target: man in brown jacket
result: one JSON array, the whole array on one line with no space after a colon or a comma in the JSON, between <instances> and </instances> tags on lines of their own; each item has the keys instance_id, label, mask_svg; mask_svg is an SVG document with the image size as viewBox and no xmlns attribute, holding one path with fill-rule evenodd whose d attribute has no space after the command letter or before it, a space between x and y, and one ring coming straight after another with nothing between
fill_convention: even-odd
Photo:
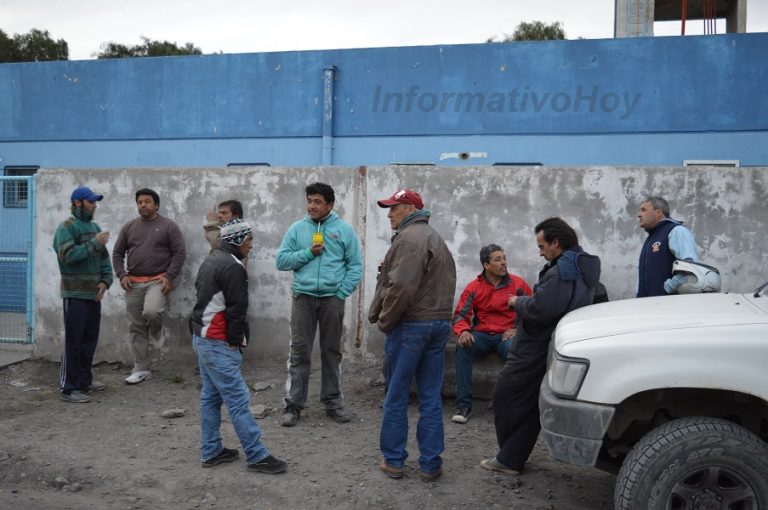
<instances>
[{"instance_id":1,"label":"man in brown jacket","mask_svg":"<svg viewBox=\"0 0 768 510\"><path fill-rule=\"evenodd\" d=\"M442 460L440 455L444 449L441 391L444 373L444 349L449 337L456 280L456 273L454 260L443 239L428 223L431 213L423 208L422 198L414 190L402 189L387 199L377 201L380 207L389 209L388 217L394 234L391 245L380 268L375 294L369 312L368 320L386 334L385 349L387 364L387 392L384 403L380 440L380 446L383 456L380 467L390 478L402 479L404 462L408 456L406 445L408 433L408 400L411 383L415 376L417 383L420 415L417 427L417 435L420 453L419 462L422 479L434 482L442 473Z\"/></svg>"}]
</instances>

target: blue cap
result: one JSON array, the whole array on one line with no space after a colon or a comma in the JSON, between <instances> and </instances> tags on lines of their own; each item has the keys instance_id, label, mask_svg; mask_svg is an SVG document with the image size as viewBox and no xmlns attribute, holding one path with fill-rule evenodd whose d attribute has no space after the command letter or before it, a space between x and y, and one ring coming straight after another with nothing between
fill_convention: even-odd
<instances>
[{"instance_id":1,"label":"blue cap","mask_svg":"<svg viewBox=\"0 0 768 510\"><path fill-rule=\"evenodd\" d=\"M79 186L72 192L71 197L71 202L75 202L77 200L86 200L91 202L100 201L103 199L103 195L99 195L94 193L91 189L85 186Z\"/></svg>"}]
</instances>

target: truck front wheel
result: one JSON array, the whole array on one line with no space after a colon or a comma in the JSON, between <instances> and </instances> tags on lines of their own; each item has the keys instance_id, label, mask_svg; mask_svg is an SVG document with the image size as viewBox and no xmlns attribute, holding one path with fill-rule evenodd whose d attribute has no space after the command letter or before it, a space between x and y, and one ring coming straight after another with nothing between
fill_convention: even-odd
<instances>
[{"instance_id":1,"label":"truck front wheel","mask_svg":"<svg viewBox=\"0 0 768 510\"><path fill-rule=\"evenodd\" d=\"M614 498L616 510L646 509L651 510L733 509L752 510L768 508L768 444L746 429L727 420L705 417L688 417L672 421L650 432L638 442L623 463L618 475Z\"/></svg>"}]
</instances>

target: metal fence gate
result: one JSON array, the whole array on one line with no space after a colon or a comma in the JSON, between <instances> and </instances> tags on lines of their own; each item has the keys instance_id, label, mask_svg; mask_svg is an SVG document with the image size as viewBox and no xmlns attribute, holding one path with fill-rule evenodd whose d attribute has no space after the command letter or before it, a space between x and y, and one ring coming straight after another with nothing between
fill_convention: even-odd
<instances>
[{"instance_id":1,"label":"metal fence gate","mask_svg":"<svg viewBox=\"0 0 768 510\"><path fill-rule=\"evenodd\" d=\"M35 238L34 234L35 208L35 181L33 176L19 177L0 177L3 201L0 211L0 343L29 344L33 343L34 323L34 250Z\"/></svg>"}]
</instances>

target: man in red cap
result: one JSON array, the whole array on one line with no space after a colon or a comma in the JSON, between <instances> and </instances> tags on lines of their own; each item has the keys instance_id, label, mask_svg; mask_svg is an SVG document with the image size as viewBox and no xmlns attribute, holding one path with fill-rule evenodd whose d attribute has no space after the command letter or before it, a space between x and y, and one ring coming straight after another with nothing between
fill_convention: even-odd
<instances>
[{"instance_id":1,"label":"man in red cap","mask_svg":"<svg viewBox=\"0 0 768 510\"><path fill-rule=\"evenodd\" d=\"M375 294L368 315L369 321L386 334L385 349L387 364L387 392L384 403L380 440L380 446L383 456L380 467L390 478L402 479L407 456L406 445L408 433L408 400L411 383L415 376L417 382L420 415L417 427L417 435L420 453L419 462L422 479L434 482L442 473L442 461L440 455L444 449L441 391L444 373L444 349L449 337L456 280L456 273L454 260L443 239L428 223L431 213L425 209L421 197L414 190L402 189L387 199L377 201L380 207L389 209L388 216L393 232L392 243L380 267Z\"/></svg>"}]
</instances>

